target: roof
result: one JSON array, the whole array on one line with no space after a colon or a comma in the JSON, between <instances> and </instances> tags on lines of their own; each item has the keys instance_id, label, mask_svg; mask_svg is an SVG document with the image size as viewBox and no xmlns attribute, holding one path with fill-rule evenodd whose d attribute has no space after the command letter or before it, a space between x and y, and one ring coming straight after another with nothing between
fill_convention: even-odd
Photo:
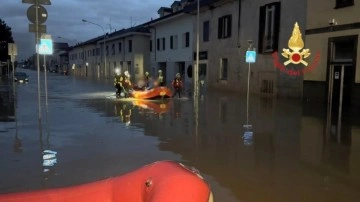
<instances>
[{"instance_id":1,"label":"roof","mask_svg":"<svg viewBox=\"0 0 360 202\"><path fill-rule=\"evenodd\" d=\"M218 2L224 1L225 2L229 0L200 0L200 7L212 7ZM193 3L188 5L184 8L184 12L189 13L191 13L197 10L197 3Z\"/></svg>"},{"instance_id":2,"label":"roof","mask_svg":"<svg viewBox=\"0 0 360 202\"><path fill-rule=\"evenodd\" d=\"M179 1L174 1L171 5L171 7L176 6L180 6L181 4L181 2Z\"/></svg>"}]
</instances>

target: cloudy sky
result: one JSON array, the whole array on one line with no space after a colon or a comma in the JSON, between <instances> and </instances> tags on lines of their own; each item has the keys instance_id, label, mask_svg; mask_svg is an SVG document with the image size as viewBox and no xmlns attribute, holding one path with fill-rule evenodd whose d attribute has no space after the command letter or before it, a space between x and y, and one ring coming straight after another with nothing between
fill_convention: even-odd
<instances>
[{"instance_id":1,"label":"cloudy sky","mask_svg":"<svg viewBox=\"0 0 360 202\"><path fill-rule=\"evenodd\" d=\"M106 32L113 31L144 23L152 18L154 19L158 17L157 10L162 6L169 7L175 0L51 0L52 5L44 6L48 13L48 18L45 24L47 27L47 33L51 35L54 41L61 42L66 42L72 45L77 42L81 42L103 34L102 28L88 23L81 22L84 19L102 25ZM35 52L35 34L28 32L29 21L26 13L31 4L23 4L21 0L1 0L0 7L0 19L4 20L7 25L12 28L13 37L18 48L18 55L17 60L26 59Z\"/></svg>"}]
</instances>

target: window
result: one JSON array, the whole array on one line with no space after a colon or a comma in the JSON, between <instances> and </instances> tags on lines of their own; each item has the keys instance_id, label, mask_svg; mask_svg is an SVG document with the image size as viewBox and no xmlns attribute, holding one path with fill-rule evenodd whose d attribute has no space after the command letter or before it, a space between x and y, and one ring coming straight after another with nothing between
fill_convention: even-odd
<instances>
[{"instance_id":1,"label":"window","mask_svg":"<svg viewBox=\"0 0 360 202\"><path fill-rule=\"evenodd\" d=\"M177 49L178 47L178 37L179 36L175 35L173 37L173 49Z\"/></svg>"},{"instance_id":2,"label":"window","mask_svg":"<svg viewBox=\"0 0 360 202\"><path fill-rule=\"evenodd\" d=\"M112 55L115 55L115 44L112 44Z\"/></svg>"},{"instance_id":3,"label":"window","mask_svg":"<svg viewBox=\"0 0 360 202\"><path fill-rule=\"evenodd\" d=\"M158 37L157 42L157 50L160 51L160 39Z\"/></svg>"},{"instance_id":4,"label":"window","mask_svg":"<svg viewBox=\"0 0 360 202\"><path fill-rule=\"evenodd\" d=\"M170 36L170 49L173 49L173 36Z\"/></svg>"},{"instance_id":5,"label":"window","mask_svg":"<svg viewBox=\"0 0 360 202\"><path fill-rule=\"evenodd\" d=\"M128 43L129 47L128 48L128 52L132 52L132 40L129 40Z\"/></svg>"},{"instance_id":6,"label":"window","mask_svg":"<svg viewBox=\"0 0 360 202\"><path fill-rule=\"evenodd\" d=\"M187 32L185 34L185 47L189 47L190 45L190 34L191 33Z\"/></svg>"},{"instance_id":7,"label":"window","mask_svg":"<svg viewBox=\"0 0 360 202\"><path fill-rule=\"evenodd\" d=\"M162 38L162 50L165 50L166 45L165 44L165 38Z\"/></svg>"},{"instance_id":8,"label":"window","mask_svg":"<svg viewBox=\"0 0 360 202\"><path fill-rule=\"evenodd\" d=\"M188 32L184 33L183 32L182 39L182 46L183 48L191 46L190 45L190 33Z\"/></svg>"},{"instance_id":9,"label":"window","mask_svg":"<svg viewBox=\"0 0 360 202\"><path fill-rule=\"evenodd\" d=\"M220 18L219 17L218 24L218 38L220 39L227 38L231 37L231 25L232 17L231 15L227 15Z\"/></svg>"},{"instance_id":10,"label":"window","mask_svg":"<svg viewBox=\"0 0 360 202\"><path fill-rule=\"evenodd\" d=\"M210 32L209 25L209 21L205 21L203 24L203 41L205 42L209 41L209 30Z\"/></svg>"},{"instance_id":11,"label":"window","mask_svg":"<svg viewBox=\"0 0 360 202\"><path fill-rule=\"evenodd\" d=\"M120 41L118 44L118 51L121 52L122 52L122 43Z\"/></svg>"},{"instance_id":12,"label":"window","mask_svg":"<svg viewBox=\"0 0 360 202\"><path fill-rule=\"evenodd\" d=\"M354 4L354 0L336 0L336 4L335 9L340 8L351 6L355 5Z\"/></svg>"},{"instance_id":13,"label":"window","mask_svg":"<svg viewBox=\"0 0 360 202\"><path fill-rule=\"evenodd\" d=\"M228 78L228 60L227 58L223 58L221 59L220 70L220 80L227 80Z\"/></svg>"},{"instance_id":14,"label":"window","mask_svg":"<svg viewBox=\"0 0 360 202\"><path fill-rule=\"evenodd\" d=\"M150 40L150 45L149 43L150 51L151 53L153 49L152 44L152 40Z\"/></svg>"},{"instance_id":15,"label":"window","mask_svg":"<svg viewBox=\"0 0 360 202\"><path fill-rule=\"evenodd\" d=\"M177 35L173 35L171 36L170 37L170 49L177 49Z\"/></svg>"},{"instance_id":16,"label":"window","mask_svg":"<svg viewBox=\"0 0 360 202\"><path fill-rule=\"evenodd\" d=\"M260 53L271 53L277 51L278 47L279 30L280 18L280 2L277 2L269 4L260 7L259 35L259 41L258 48Z\"/></svg>"},{"instance_id":17,"label":"window","mask_svg":"<svg viewBox=\"0 0 360 202\"><path fill-rule=\"evenodd\" d=\"M108 45L106 45L106 55L108 55L109 54Z\"/></svg>"},{"instance_id":18,"label":"window","mask_svg":"<svg viewBox=\"0 0 360 202\"><path fill-rule=\"evenodd\" d=\"M100 55L100 48L96 48L96 55Z\"/></svg>"}]
</instances>

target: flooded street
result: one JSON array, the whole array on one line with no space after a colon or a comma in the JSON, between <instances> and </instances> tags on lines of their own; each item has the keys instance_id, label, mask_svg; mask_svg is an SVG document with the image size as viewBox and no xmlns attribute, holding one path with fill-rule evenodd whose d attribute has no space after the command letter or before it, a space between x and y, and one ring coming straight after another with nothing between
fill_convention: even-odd
<instances>
[{"instance_id":1,"label":"flooded street","mask_svg":"<svg viewBox=\"0 0 360 202\"><path fill-rule=\"evenodd\" d=\"M194 105L193 98L170 99L155 101L116 100L112 84L57 74L48 73L48 114L45 105L45 94L42 95L42 124L38 124L37 75L35 71L23 70L30 75L30 83L16 85L16 99L12 98L12 90L7 88L5 83L0 83L1 87L0 152L0 193L5 193L67 186L89 182L122 174L149 163L160 160L175 160L198 169L210 184L214 194L215 201L240 202L327 201L358 201L360 196L360 118L354 111L343 117L341 128L337 128L327 115L323 105L293 100L278 100L251 96L249 122L252 126L251 133L246 133L243 125L247 123L246 116L246 97L232 93L209 92L200 98L198 106ZM49 158L43 159L43 150L48 150Z\"/></svg>"}]
</instances>

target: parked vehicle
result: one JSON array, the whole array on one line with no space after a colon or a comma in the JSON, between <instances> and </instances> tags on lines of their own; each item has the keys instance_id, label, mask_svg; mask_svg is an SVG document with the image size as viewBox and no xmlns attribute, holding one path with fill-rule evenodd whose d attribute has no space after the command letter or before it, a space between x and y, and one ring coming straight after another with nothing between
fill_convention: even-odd
<instances>
[{"instance_id":1,"label":"parked vehicle","mask_svg":"<svg viewBox=\"0 0 360 202\"><path fill-rule=\"evenodd\" d=\"M14 75L14 81L17 82L22 83L29 82L29 77L26 73L22 72L15 72Z\"/></svg>"}]
</instances>

